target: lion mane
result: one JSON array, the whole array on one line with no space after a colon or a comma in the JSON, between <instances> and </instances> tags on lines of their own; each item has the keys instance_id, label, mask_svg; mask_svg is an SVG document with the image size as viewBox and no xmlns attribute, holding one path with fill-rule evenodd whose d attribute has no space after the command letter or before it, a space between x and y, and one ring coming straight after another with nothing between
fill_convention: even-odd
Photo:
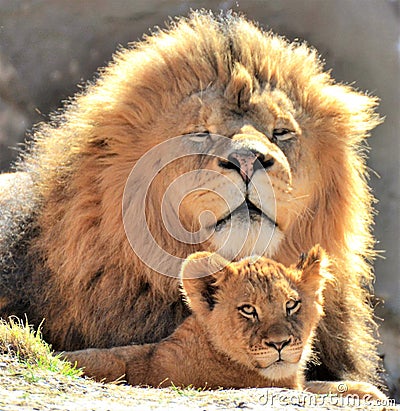
<instances>
[{"instance_id":1,"label":"lion mane","mask_svg":"<svg viewBox=\"0 0 400 411\"><path fill-rule=\"evenodd\" d=\"M29 320L38 324L45 318L43 334L56 350L74 350L91 347L104 348L129 344L156 342L170 334L189 314L180 296L177 278L160 275L147 266L132 250L123 227L121 207L125 184L133 167L142 156L158 144L175 136L202 131L208 120L207 131L231 137L250 129L261 139L272 134L267 114L299 126L298 145L288 154L287 181L293 188L292 200L277 202L277 219L282 219L282 237L271 257L286 265L293 264L301 253L319 242L332 257L336 284L328 286L325 293L326 314L317 331L316 349L320 364L309 366L309 378L374 380L379 366L372 309L369 301L371 296L373 244L370 228L372 221L372 197L366 182L365 137L380 121L375 112L377 100L346 85L337 84L323 68L316 51L304 44L292 43L272 33L266 33L243 17L234 14L216 17L207 12L195 12L188 18L181 18L129 48L118 51L109 65L99 72L98 78L72 99L49 122L36 126L31 144L18 165L15 177L3 178L1 230L0 236L1 266L0 300L2 316L26 314ZM157 241L167 247L170 253L184 258L192 252L203 249L171 239L158 220L156 204L149 201L147 205L147 217ZM177 175L191 164L175 166ZM158 196L162 189L155 183L152 188ZM286 118L278 113L288 106ZM290 143L283 141L280 152ZM256 118L266 118L261 126Z\"/></svg>"}]
</instances>

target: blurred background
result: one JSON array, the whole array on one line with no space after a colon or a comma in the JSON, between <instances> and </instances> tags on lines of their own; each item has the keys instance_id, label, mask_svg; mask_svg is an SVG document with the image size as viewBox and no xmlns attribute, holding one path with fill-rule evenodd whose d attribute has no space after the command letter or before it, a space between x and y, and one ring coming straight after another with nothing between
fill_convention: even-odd
<instances>
[{"instance_id":1,"label":"blurred background","mask_svg":"<svg viewBox=\"0 0 400 411\"><path fill-rule=\"evenodd\" d=\"M382 101L378 112L387 119L374 132L369 141L371 148L368 164L371 169L370 185L378 202L375 229L378 249L384 251L375 263L376 282L375 287L377 297L385 302L378 304L377 315L385 320L381 322L382 351L393 388L400 385L400 160L400 67L400 0L248 0L244 1L112 0L0 0L0 171L7 171L17 154L16 146L26 138L26 132L33 124L48 119L48 113L61 106L61 102L78 90L77 85L92 79L97 68L106 65L116 48L138 40L154 26L163 26L169 16L187 15L190 9L204 8L216 11L230 9L244 13L251 19L258 20L263 28L272 30L291 39L301 39L316 47L336 79L378 96Z\"/></svg>"}]
</instances>

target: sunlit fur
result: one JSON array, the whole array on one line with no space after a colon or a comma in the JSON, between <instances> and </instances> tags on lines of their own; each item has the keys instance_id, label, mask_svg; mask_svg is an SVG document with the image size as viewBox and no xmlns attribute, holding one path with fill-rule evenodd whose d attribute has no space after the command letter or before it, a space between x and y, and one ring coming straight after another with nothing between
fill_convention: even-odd
<instances>
[{"instance_id":1,"label":"sunlit fur","mask_svg":"<svg viewBox=\"0 0 400 411\"><path fill-rule=\"evenodd\" d=\"M193 313L171 336L159 343L148 345L120 347L109 349L93 349L64 353L66 358L84 368L87 375L100 379L112 380L122 376L130 383L157 386L177 385L214 388L223 387L280 386L290 388L301 388L303 384L303 370L311 352L313 332L323 314L323 291L327 280L332 280L327 268L327 257L320 247L316 246L310 252L302 268L286 267L270 259L249 257L232 264L217 254L202 252L191 255L184 263L182 269L182 291ZM301 307L292 315L287 314L286 305L291 299L301 300ZM257 311L257 317L245 316L240 313L240 307L249 304ZM279 353L277 349L267 344L272 341L278 342L292 339Z\"/></svg>"},{"instance_id":2,"label":"sunlit fur","mask_svg":"<svg viewBox=\"0 0 400 411\"><path fill-rule=\"evenodd\" d=\"M379 121L374 112L376 100L348 86L334 83L329 74L323 70L316 51L303 44L292 44L280 37L263 31L244 18L232 15L219 19L205 12L171 23L169 30L157 32L131 48L117 52L112 63L100 72L98 79L68 103L65 110L35 130L32 147L18 168L28 173L33 182L18 189L34 202L17 229L19 207L25 211L25 200L3 201L4 207L14 207L10 231L1 231L2 253L7 257L9 245L21 240L28 251L21 264L15 269L13 258L3 270L8 285L1 288L2 316L26 313L31 321L38 323L45 317L44 336L57 349L76 349L158 341L172 332L188 314L179 294L178 280L156 274L137 258L126 239L121 216L122 194L130 171L140 157L157 144L174 136L205 130L230 137L241 144L260 144L277 159L269 173L277 202L276 216L280 242L275 242L273 257L280 262L291 265L303 250L319 242L332 256L337 286L328 285L326 296L326 314L317 332L316 348L323 367L320 377L374 379L379 364L371 309L368 299L372 276L369 260L373 255L370 228L372 222L371 197L366 182L364 138ZM197 248L171 241L159 221L156 201L149 201L146 211L156 237L173 254L184 258L191 252L219 248L216 242ZM297 137L290 143L275 144L272 138L273 128L291 127ZM171 168L172 177L199 164L195 160ZM186 209L188 221L200 206L193 201ZM164 188L154 184L150 194L156 198ZM229 170L232 179L240 179L239 174ZM17 301L23 308L14 308L12 301ZM207 202L203 206L212 208L216 206Z\"/></svg>"}]
</instances>

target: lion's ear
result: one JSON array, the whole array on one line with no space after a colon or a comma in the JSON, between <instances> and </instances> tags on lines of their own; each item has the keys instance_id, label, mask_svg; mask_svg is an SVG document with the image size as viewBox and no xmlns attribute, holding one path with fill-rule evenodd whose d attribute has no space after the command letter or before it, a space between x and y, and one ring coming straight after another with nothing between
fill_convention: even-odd
<instances>
[{"instance_id":1,"label":"lion's ear","mask_svg":"<svg viewBox=\"0 0 400 411\"><path fill-rule=\"evenodd\" d=\"M216 282L221 270L230 263L219 255L214 253L204 252L199 252L189 256L182 265L181 276L182 291L186 298L186 300L192 311L198 314L213 310L215 303L215 294L218 288Z\"/></svg>"},{"instance_id":2,"label":"lion's ear","mask_svg":"<svg viewBox=\"0 0 400 411\"><path fill-rule=\"evenodd\" d=\"M316 294L320 295L325 287L326 281L332 280L332 275L329 271L330 262L327 254L323 248L319 245L315 245L308 253L301 255L296 268L302 271L301 276L301 283L304 289L314 295Z\"/></svg>"}]
</instances>

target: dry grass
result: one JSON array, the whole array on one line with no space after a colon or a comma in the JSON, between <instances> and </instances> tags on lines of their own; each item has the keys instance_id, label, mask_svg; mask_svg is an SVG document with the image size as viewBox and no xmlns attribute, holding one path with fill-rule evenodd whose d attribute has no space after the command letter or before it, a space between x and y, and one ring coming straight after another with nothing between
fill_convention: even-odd
<instances>
[{"instance_id":1,"label":"dry grass","mask_svg":"<svg viewBox=\"0 0 400 411\"><path fill-rule=\"evenodd\" d=\"M23 364L33 372L36 370L46 370L59 373L66 376L77 377L82 375L82 370L78 369L67 362L60 359L58 355L53 355L51 348L42 338L40 327L36 330L26 321L25 322L15 317L11 317L7 320L0 320L0 353L16 359Z\"/></svg>"}]
</instances>

